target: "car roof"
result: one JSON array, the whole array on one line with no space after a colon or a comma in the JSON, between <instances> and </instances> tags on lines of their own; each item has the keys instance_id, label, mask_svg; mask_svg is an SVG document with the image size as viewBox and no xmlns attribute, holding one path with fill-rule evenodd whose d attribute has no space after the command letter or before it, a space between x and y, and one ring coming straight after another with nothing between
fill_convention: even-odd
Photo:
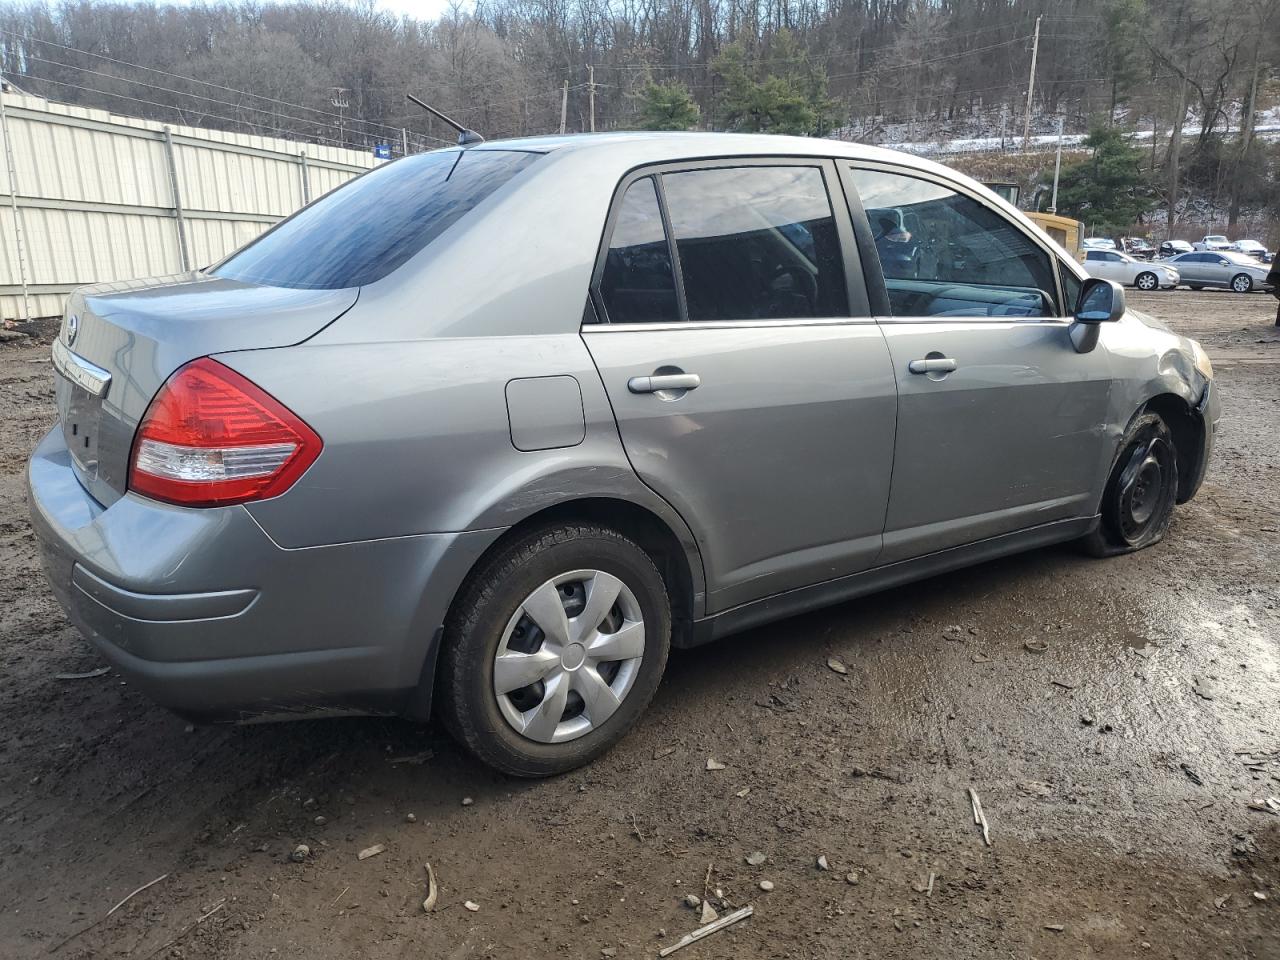
<instances>
[{"instance_id":1,"label":"car roof","mask_svg":"<svg viewBox=\"0 0 1280 960\"><path fill-rule=\"evenodd\" d=\"M829 157L890 162L942 173L955 177L956 171L915 155L889 149L833 139L762 134L695 132L626 131L605 133L556 135L488 141L466 148L470 150L517 150L544 153L594 152L602 155L623 154L644 164L740 156Z\"/></svg>"}]
</instances>

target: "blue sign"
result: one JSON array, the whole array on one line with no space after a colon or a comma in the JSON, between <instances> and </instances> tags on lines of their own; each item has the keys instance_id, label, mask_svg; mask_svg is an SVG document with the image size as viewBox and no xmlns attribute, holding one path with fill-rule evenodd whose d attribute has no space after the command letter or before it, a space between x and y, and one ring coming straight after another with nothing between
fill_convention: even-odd
<instances>
[{"instance_id":1,"label":"blue sign","mask_svg":"<svg viewBox=\"0 0 1280 960\"><path fill-rule=\"evenodd\" d=\"M375 159L379 159L383 160L390 159L392 155L390 143L379 143L374 145L373 151Z\"/></svg>"}]
</instances>

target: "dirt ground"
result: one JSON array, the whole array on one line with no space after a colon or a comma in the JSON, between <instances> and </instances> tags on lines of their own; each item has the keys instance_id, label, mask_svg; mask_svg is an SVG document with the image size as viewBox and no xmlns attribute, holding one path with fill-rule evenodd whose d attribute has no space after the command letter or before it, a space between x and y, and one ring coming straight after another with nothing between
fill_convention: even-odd
<instances>
[{"instance_id":1,"label":"dirt ground","mask_svg":"<svg viewBox=\"0 0 1280 960\"><path fill-rule=\"evenodd\" d=\"M438 728L374 719L191 730L114 676L57 679L101 664L55 606L38 566L21 479L26 455L53 418L47 343L0 344L0 938L2 958L288 958L649 957L699 924L684 896L711 896L719 908L753 904L754 917L680 953L680 958L1280 958L1280 817L1249 806L1280 793L1280 340L1272 297L1177 291L1132 300L1203 342L1216 364L1225 410L1216 457L1199 499L1180 509L1166 542L1139 555L1097 562L1061 547L1010 558L764 628L701 650L675 654L652 710L620 747L586 770L545 782L506 781L463 757ZM437 912L422 913L428 861L441 883ZM992 842L986 847L971 814L970 787L980 796ZM132 890L165 876L104 919ZM312 851L302 864L289 861L298 843ZM386 852L361 861L356 853L378 843Z\"/></svg>"}]
</instances>

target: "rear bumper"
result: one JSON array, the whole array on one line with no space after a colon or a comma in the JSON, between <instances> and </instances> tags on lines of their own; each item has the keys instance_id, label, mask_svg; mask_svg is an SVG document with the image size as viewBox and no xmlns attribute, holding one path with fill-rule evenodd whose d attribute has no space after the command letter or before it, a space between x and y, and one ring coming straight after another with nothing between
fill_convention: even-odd
<instances>
[{"instance_id":1,"label":"rear bumper","mask_svg":"<svg viewBox=\"0 0 1280 960\"><path fill-rule=\"evenodd\" d=\"M51 587L70 619L118 671L160 704L191 717L245 721L309 715L404 712L423 681L429 686L434 668L434 639L462 578L500 531L424 535L288 550L274 543L241 506L190 510L127 495L103 509L77 481L61 434L56 428L37 446L28 468L29 505ZM424 712L424 700L414 697L413 711Z\"/></svg>"}]
</instances>

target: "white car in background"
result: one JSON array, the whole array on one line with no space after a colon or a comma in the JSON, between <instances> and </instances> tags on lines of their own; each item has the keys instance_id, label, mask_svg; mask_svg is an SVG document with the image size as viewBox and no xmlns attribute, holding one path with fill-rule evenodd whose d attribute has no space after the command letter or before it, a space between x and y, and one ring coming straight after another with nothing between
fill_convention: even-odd
<instances>
[{"instance_id":1,"label":"white car in background","mask_svg":"<svg viewBox=\"0 0 1280 960\"><path fill-rule=\"evenodd\" d=\"M1193 245L1196 251L1217 251L1230 249L1232 245L1232 241L1224 235L1206 235L1200 241L1196 241Z\"/></svg>"},{"instance_id":2,"label":"white car in background","mask_svg":"<svg viewBox=\"0 0 1280 960\"><path fill-rule=\"evenodd\" d=\"M1164 288L1173 289L1180 283L1180 274L1176 268L1165 264L1138 260L1128 254L1111 250L1090 249L1086 251L1083 265L1091 276L1133 286L1141 290L1148 291Z\"/></svg>"},{"instance_id":3,"label":"white car in background","mask_svg":"<svg viewBox=\"0 0 1280 960\"><path fill-rule=\"evenodd\" d=\"M1261 262L1268 262L1269 258L1269 252L1265 246L1257 241L1248 239L1244 239L1236 242L1232 245L1230 249L1235 252L1252 257Z\"/></svg>"},{"instance_id":4,"label":"white car in background","mask_svg":"<svg viewBox=\"0 0 1280 960\"><path fill-rule=\"evenodd\" d=\"M1098 237L1092 237L1082 240L1082 247L1087 250L1116 250L1117 246L1114 240L1110 238Z\"/></svg>"}]
</instances>

